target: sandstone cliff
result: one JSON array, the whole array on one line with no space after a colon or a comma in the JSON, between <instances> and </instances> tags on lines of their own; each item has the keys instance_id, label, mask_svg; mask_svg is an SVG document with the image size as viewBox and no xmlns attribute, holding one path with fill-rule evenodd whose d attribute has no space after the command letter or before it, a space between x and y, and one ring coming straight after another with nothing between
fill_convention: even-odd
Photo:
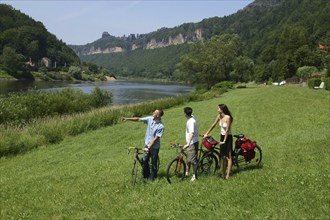
<instances>
[{"instance_id":1,"label":"sandstone cliff","mask_svg":"<svg viewBox=\"0 0 330 220\"><path fill-rule=\"evenodd\" d=\"M152 49L170 46L171 45L177 45L185 43L189 43L200 40L203 40L203 33L202 29L196 29L193 34L187 35L186 36L181 33L175 36L169 36L168 38L159 40L152 38L144 43L141 39L146 39L147 35L138 35L136 36L131 34L127 37L124 36L120 38L116 38L115 40L118 41L118 44L123 44L124 41L126 45L129 45L125 48L121 46L103 46L107 44L105 43L101 44L93 43L87 45L81 46L77 46L73 48L78 55L86 55L101 54L116 53L125 51L130 50L135 50L140 48L145 49ZM109 36L108 32L103 32L101 40L110 42L114 40L114 37Z\"/></svg>"}]
</instances>

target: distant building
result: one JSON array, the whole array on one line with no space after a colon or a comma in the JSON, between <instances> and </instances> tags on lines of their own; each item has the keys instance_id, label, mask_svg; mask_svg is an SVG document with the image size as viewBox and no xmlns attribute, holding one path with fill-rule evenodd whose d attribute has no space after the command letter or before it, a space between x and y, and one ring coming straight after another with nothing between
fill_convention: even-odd
<instances>
[{"instance_id":1,"label":"distant building","mask_svg":"<svg viewBox=\"0 0 330 220\"><path fill-rule=\"evenodd\" d=\"M40 61L40 66L44 65L45 67L50 68L51 66L51 60L49 58L45 57L43 57Z\"/></svg>"}]
</instances>

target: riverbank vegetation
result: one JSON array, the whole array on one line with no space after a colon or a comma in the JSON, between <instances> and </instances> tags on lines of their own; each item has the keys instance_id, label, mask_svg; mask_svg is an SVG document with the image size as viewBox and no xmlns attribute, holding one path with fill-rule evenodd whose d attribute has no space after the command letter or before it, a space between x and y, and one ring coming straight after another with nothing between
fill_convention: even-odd
<instances>
[{"instance_id":1,"label":"riverbank vegetation","mask_svg":"<svg viewBox=\"0 0 330 220\"><path fill-rule=\"evenodd\" d=\"M62 142L51 145L47 144L26 154L14 157L2 157L0 161L1 184L0 195L1 219L188 219L192 217L199 219L327 219L329 215L328 165L329 153L329 129L330 119L329 92L324 90L313 90L306 87L290 86L260 86L231 90L215 98L204 100L192 100L173 106L164 103L165 113L163 119L166 129L161 141L159 177L155 182L140 182L132 188L130 181L130 176L133 157L126 152L129 146L142 146L146 126L141 123L128 122L115 124L74 136L65 136ZM202 178L192 183L187 179L177 184L168 184L164 176L167 163L177 154L169 145L170 141L184 142L184 128L186 121L183 112L184 106L192 106L201 134L209 128L217 114L216 108L219 103L227 103L234 117L233 133L244 133L252 139L256 140L263 150L263 166L259 169L244 170L237 173L235 166L233 176L227 181L222 180L218 175ZM126 107L116 113L117 117L138 115L142 116L151 114L153 106L150 102L147 108L142 105ZM99 117L99 124L111 114L107 108L99 111L98 115L90 123ZM64 120L49 120L49 127L59 124L65 124ZM28 136L30 129L25 130L25 139L32 142L32 138ZM15 135L14 131L0 137L0 142L9 135ZM45 122L34 130L42 130ZM77 115L76 122L85 120ZM217 140L217 131L212 133ZM21 139L24 144L24 138L16 134ZM162 104L155 102L155 107ZM53 129L64 129L59 126Z\"/></svg>"},{"instance_id":2,"label":"riverbank vegetation","mask_svg":"<svg viewBox=\"0 0 330 220\"><path fill-rule=\"evenodd\" d=\"M141 116L150 113L156 108L161 108L165 109L186 103L192 101L207 99L220 95L229 90L230 88L224 84L206 92L198 91L187 96L183 96L167 98L145 103L125 106L110 106L99 108L107 105L111 100L111 96L103 91L97 88L89 95L84 94L80 91L76 91L71 89L67 89L53 93L43 92L32 92L25 95L18 95L14 94L7 97L0 97L0 118L3 122L0 125L0 156L15 155L42 146L61 142L66 136L74 136L91 130L98 129L102 127L117 124L120 120L120 116L124 114L130 116ZM87 111L93 108L95 110Z\"/></svg>"},{"instance_id":3,"label":"riverbank vegetation","mask_svg":"<svg viewBox=\"0 0 330 220\"><path fill-rule=\"evenodd\" d=\"M7 95L0 95L0 125L4 126L9 125L22 126L36 119L41 118L59 115L70 114L82 112L85 112L92 109L102 107L111 104L112 100L112 94L97 87L95 87L89 95L80 90L71 88L66 88L62 90L52 91L31 90L27 92L15 93L11 93Z\"/></svg>"}]
</instances>

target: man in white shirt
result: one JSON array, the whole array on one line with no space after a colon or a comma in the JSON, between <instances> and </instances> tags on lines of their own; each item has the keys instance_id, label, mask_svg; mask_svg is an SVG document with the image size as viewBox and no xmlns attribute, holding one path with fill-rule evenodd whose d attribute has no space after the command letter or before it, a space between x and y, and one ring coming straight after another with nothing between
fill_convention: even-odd
<instances>
[{"instance_id":1,"label":"man in white shirt","mask_svg":"<svg viewBox=\"0 0 330 220\"><path fill-rule=\"evenodd\" d=\"M184 149L186 149L187 155L187 168L186 175L188 175L189 169L192 163L193 165L193 169L194 173L191 179L191 181L193 181L198 178L197 177L197 168L198 164L197 157L199 141L198 138L198 126L196 121L193 115L192 114L193 109L189 107L185 107L184 110L185 115L187 119L186 128L186 145L184 145Z\"/></svg>"}]
</instances>

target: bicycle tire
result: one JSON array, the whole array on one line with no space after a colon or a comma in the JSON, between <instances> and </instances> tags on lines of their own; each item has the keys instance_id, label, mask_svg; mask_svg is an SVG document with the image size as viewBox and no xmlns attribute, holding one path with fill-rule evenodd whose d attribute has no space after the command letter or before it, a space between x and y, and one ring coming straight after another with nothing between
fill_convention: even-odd
<instances>
[{"instance_id":1,"label":"bicycle tire","mask_svg":"<svg viewBox=\"0 0 330 220\"><path fill-rule=\"evenodd\" d=\"M215 174L218 167L218 161L217 156L216 156L212 153L211 153L208 152L203 155L198 164L197 173L198 177L203 176L209 175L213 175Z\"/></svg>"},{"instance_id":2,"label":"bicycle tire","mask_svg":"<svg viewBox=\"0 0 330 220\"><path fill-rule=\"evenodd\" d=\"M255 166L258 167L261 165L262 157L262 151L261 147L257 145L255 148L255 157L252 159Z\"/></svg>"},{"instance_id":3,"label":"bicycle tire","mask_svg":"<svg viewBox=\"0 0 330 220\"><path fill-rule=\"evenodd\" d=\"M179 158L174 158L168 165L166 171L166 178L169 183L179 182L183 180L185 176L186 168L186 164L184 160Z\"/></svg>"},{"instance_id":4,"label":"bicycle tire","mask_svg":"<svg viewBox=\"0 0 330 220\"><path fill-rule=\"evenodd\" d=\"M131 179L132 185L135 185L136 184L137 176L139 175L139 171L140 163L139 165L135 159L133 165L131 172Z\"/></svg>"},{"instance_id":5,"label":"bicycle tire","mask_svg":"<svg viewBox=\"0 0 330 220\"><path fill-rule=\"evenodd\" d=\"M222 162L221 164L222 159L220 155L220 148L219 151L215 149L212 150L214 151L212 151L215 156L216 156L218 160L218 164L216 168L216 170L221 170Z\"/></svg>"},{"instance_id":6,"label":"bicycle tire","mask_svg":"<svg viewBox=\"0 0 330 220\"><path fill-rule=\"evenodd\" d=\"M238 170L238 171L242 169L259 167L261 164L262 156L262 152L261 147L257 145L252 153L255 155L243 155L242 149L241 148L237 149L237 151L234 160L234 165L236 165ZM252 157L251 159L248 157Z\"/></svg>"}]
</instances>

